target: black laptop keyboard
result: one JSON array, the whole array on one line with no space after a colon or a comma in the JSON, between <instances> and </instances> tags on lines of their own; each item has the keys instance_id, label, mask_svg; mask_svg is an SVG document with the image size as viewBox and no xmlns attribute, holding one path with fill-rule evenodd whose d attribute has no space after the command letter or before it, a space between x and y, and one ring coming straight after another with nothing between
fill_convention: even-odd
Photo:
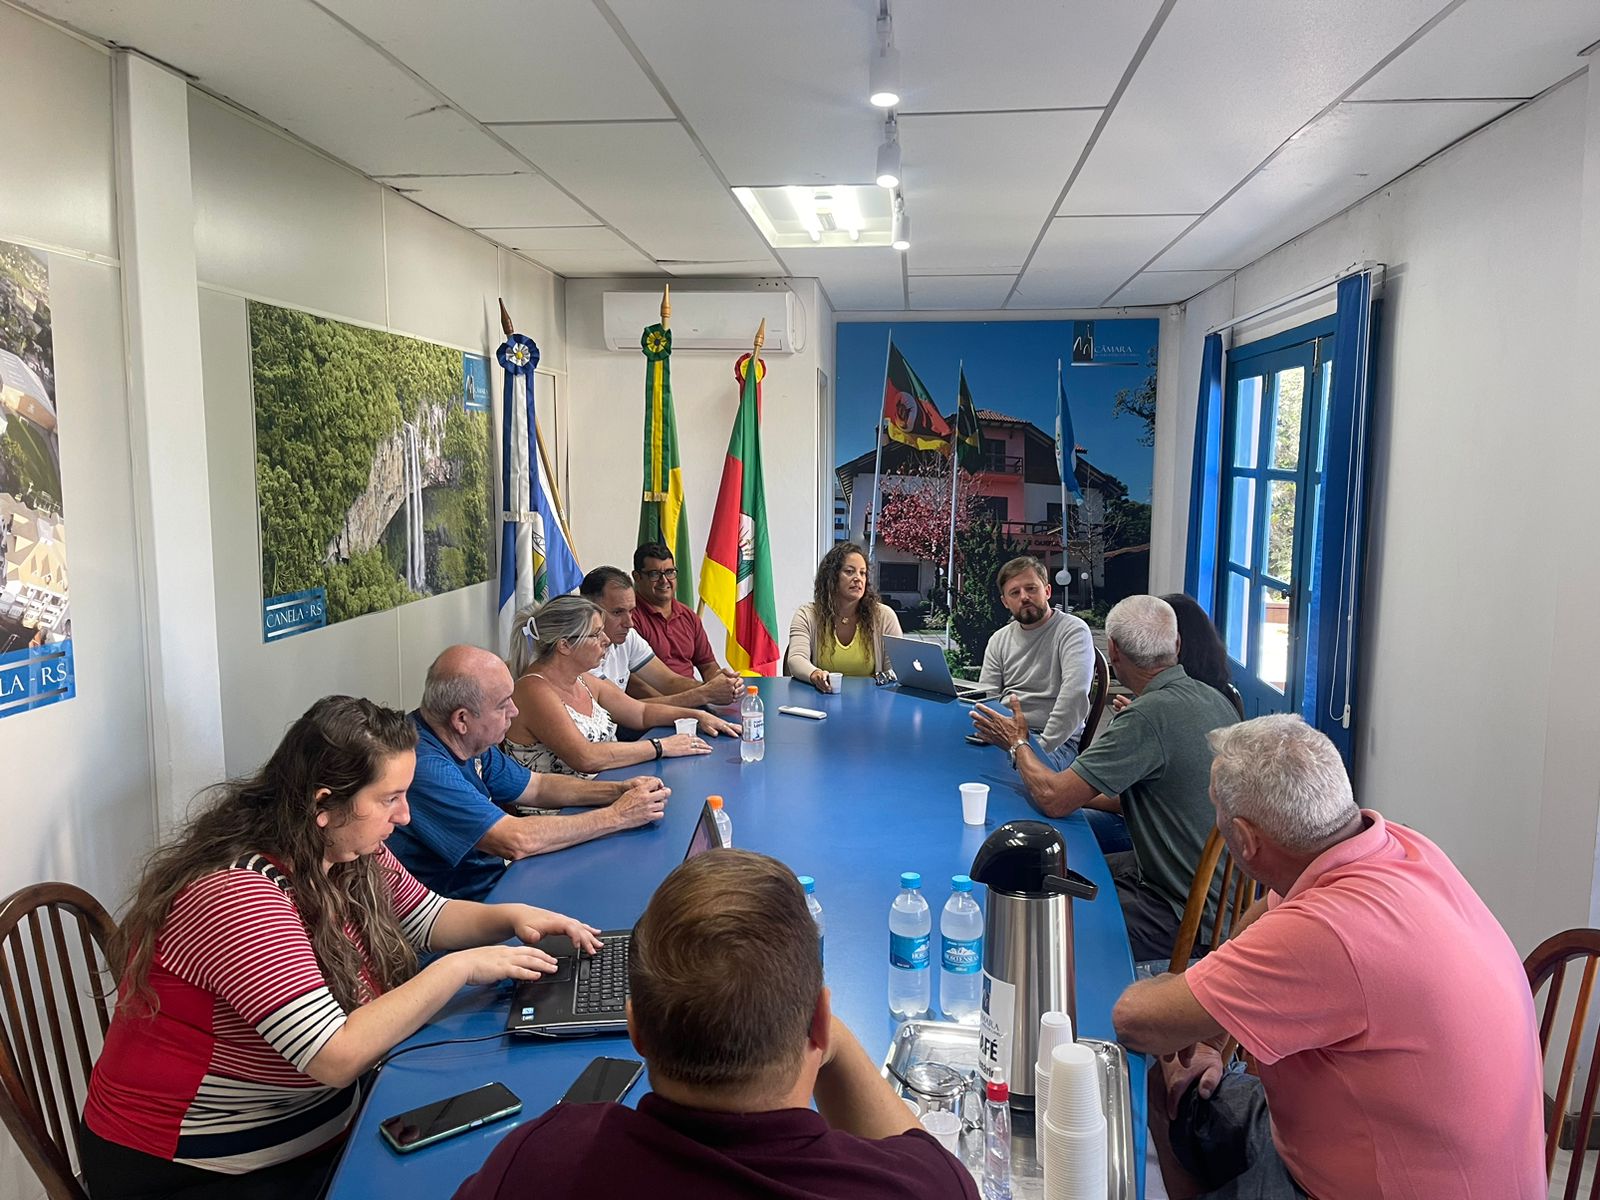
<instances>
[{"instance_id":1,"label":"black laptop keyboard","mask_svg":"<svg viewBox=\"0 0 1600 1200\"><path fill-rule=\"evenodd\" d=\"M580 958L578 962L574 1012L583 1015L603 1014L623 1011L628 994L628 971L629 937L603 939L601 952L593 956Z\"/></svg>"}]
</instances>

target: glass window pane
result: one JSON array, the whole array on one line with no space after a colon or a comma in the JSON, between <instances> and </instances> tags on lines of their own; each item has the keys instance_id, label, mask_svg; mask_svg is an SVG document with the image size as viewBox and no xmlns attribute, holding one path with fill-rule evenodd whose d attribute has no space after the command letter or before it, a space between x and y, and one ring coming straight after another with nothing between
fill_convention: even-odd
<instances>
[{"instance_id":1,"label":"glass window pane","mask_svg":"<svg viewBox=\"0 0 1600 1200\"><path fill-rule=\"evenodd\" d=\"M1262 592L1264 603L1263 621L1259 646L1260 655L1256 673L1259 678L1281 693L1285 691L1288 669L1290 636L1289 623L1289 593L1263 585Z\"/></svg>"},{"instance_id":2,"label":"glass window pane","mask_svg":"<svg viewBox=\"0 0 1600 1200\"><path fill-rule=\"evenodd\" d=\"M1316 470L1320 473L1324 468L1328 415L1330 407L1331 394L1332 358L1323 363L1320 369L1321 374L1319 424L1317 439Z\"/></svg>"},{"instance_id":3,"label":"glass window pane","mask_svg":"<svg viewBox=\"0 0 1600 1200\"><path fill-rule=\"evenodd\" d=\"M1237 477L1233 480L1227 549L1227 557L1233 564L1249 569L1253 564L1253 557L1251 552L1252 532L1254 525L1255 480L1248 477Z\"/></svg>"},{"instance_id":4,"label":"glass window pane","mask_svg":"<svg viewBox=\"0 0 1600 1200\"><path fill-rule=\"evenodd\" d=\"M1229 655L1242 665L1248 665L1247 638L1250 610L1249 600L1250 586L1248 578L1230 571L1227 577L1227 592L1225 640Z\"/></svg>"},{"instance_id":5,"label":"glass window pane","mask_svg":"<svg viewBox=\"0 0 1600 1200\"><path fill-rule=\"evenodd\" d=\"M1301 417L1304 394L1305 369L1299 366L1277 373L1275 377L1274 436L1273 466L1279 469L1293 470L1298 466L1301 434Z\"/></svg>"},{"instance_id":6,"label":"glass window pane","mask_svg":"<svg viewBox=\"0 0 1600 1200\"><path fill-rule=\"evenodd\" d=\"M1235 391L1234 438L1233 466L1252 468L1257 465L1258 440L1263 381L1262 377L1256 376L1238 380Z\"/></svg>"},{"instance_id":7,"label":"glass window pane","mask_svg":"<svg viewBox=\"0 0 1600 1200\"><path fill-rule=\"evenodd\" d=\"M1293 583L1294 552L1295 504L1296 483L1292 481L1274 480L1270 482L1271 506L1268 518L1266 574L1287 583Z\"/></svg>"}]
</instances>

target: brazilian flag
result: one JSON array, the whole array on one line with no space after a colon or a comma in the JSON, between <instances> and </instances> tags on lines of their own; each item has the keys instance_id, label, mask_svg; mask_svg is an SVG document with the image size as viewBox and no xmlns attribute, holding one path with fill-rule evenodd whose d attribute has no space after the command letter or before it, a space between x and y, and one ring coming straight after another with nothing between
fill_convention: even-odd
<instances>
[{"instance_id":1,"label":"brazilian flag","mask_svg":"<svg viewBox=\"0 0 1600 1200\"><path fill-rule=\"evenodd\" d=\"M643 456L643 485L637 543L653 541L664 543L671 551L678 567L677 599L693 606L696 592L693 572L688 561L690 538L670 380L671 331L658 323L643 330L641 344L646 360Z\"/></svg>"}]
</instances>

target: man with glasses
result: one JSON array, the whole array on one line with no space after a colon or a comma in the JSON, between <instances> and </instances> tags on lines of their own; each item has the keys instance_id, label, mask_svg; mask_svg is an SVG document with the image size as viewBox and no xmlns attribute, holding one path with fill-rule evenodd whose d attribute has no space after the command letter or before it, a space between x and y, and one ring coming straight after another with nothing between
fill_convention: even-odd
<instances>
[{"instance_id":1,"label":"man with glasses","mask_svg":"<svg viewBox=\"0 0 1600 1200\"><path fill-rule=\"evenodd\" d=\"M669 671L691 679L697 674L708 685L721 676L736 684L739 675L720 664L715 657L698 614L675 598L677 571L671 551L661 542L641 544L634 553L634 579L638 603L633 615L634 626Z\"/></svg>"},{"instance_id":2,"label":"man with glasses","mask_svg":"<svg viewBox=\"0 0 1600 1200\"><path fill-rule=\"evenodd\" d=\"M666 666L636 628L637 601L635 584L626 572L611 566L601 566L590 571L579 585L579 594L601 607L607 644L604 660L594 674L609 680L639 701L670 697L672 703L688 707L731 704L737 696L736 678L719 672L705 682L677 673Z\"/></svg>"}]
</instances>

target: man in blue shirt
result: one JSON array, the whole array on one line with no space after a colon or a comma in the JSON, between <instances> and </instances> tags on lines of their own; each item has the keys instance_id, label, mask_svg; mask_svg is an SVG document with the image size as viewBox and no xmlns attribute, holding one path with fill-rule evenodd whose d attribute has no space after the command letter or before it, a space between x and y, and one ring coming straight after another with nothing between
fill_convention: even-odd
<instances>
[{"instance_id":1,"label":"man in blue shirt","mask_svg":"<svg viewBox=\"0 0 1600 1200\"><path fill-rule=\"evenodd\" d=\"M455 898L482 900L501 876L508 861L548 852L662 819L669 791L658 778L644 776L622 781L601 781L554 774L534 774L502 753L498 747L516 714L511 674L502 660L480 648L458 644L445 650L429 668L419 709L410 715L419 732L415 775L408 794L412 822L396 828L388 844L409 870L435 892ZM554 808L584 806L595 810L574 816L514 815L515 805Z\"/></svg>"}]
</instances>

